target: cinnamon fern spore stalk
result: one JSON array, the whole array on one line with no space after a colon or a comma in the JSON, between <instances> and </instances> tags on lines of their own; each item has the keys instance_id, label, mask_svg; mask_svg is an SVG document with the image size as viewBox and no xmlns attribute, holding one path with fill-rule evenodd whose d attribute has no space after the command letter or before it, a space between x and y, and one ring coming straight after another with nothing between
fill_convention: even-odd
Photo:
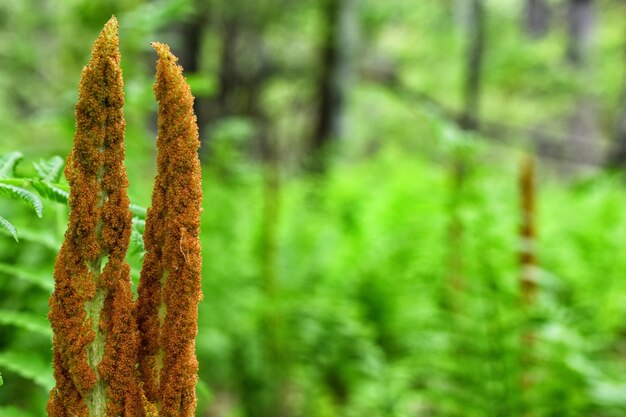
<instances>
[{"instance_id":1,"label":"cinnamon fern spore stalk","mask_svg":"<svg viewBox=\"0 0 626 417\"><path fill-rule=\"evenodd\" d=\"M523 302L525 307L529 306L535 301L537 290L536 269L537 271L536 242L536 221L535 217L536 205L536 194L535 161L533 156L529 155L523 155L520 166L520 176L519 185L521 210L520 243L519 260L521 271L520 284Z\"/></svg>"},{"instance_id":2,"label":"cinnamon fern spore stalk","mask_svg":"<svg viewBox=\"0 0 626 417\"><path fill-rule=\"evenodd\" d=\"M70 185L70 217L65 239L55 264L55 288L50 300L49 316L54 334L53 338L55 387L51 391L47 409L49 417L83 417L142 416L141 396L135 369L138 344L138 332L134 323L134 308L131 291L129 267L125 260L131 229L131 216L126 189L128 185L124 163L124 135L125 123L122 109L124 101L117 22L114 16L105 26L93 45L91 61L83 70L76 109L76 129L73 148L68 158L65 174Z\"/></svg>"},{"instance_id":3,"label":"cinnamon fern spore stalk","mask_svg":"<svg viewBox=\"0 0 626 417\"><path fill-rule=\"evenodd\" d=\"M533 372L536 365L535 357L536 343L536 335L532 327L533 306L536 301L538 288L537 279L538 261L536 251L537 236L536 221L536 166L535 157L526 153L521 157L519 176L519 195L521 219L519 233L519 248L520 284L522 307L524 318L521 336L521 390L523 397L523 417L531 417L535 414L532 409L532 398L534 385Z\"/></svg>"},{"instance_id":4,"label":"cinnamon fern spore stalk","mask_svg":"<svg viewBox=\"0 0 626 417\"><path fill-rule=\"evenodd\" d=\"M144 241L146 251L138 291L138 321L141 337L139 367L147 399L156 406L160 416L175 417L193 417L196 405L195 388L198 366L195 354L195 337L197 333L197 306L201 296L201 264L199 234L202 193L200 167L198 155L199 141L191 91L182 74L182 68L176 64L177 58L172 55L168 46L160 43L152 43L158 55L156 84L154 90L158 104L157 171L152 198L152 206L147 212Z\"/></svg>"}]
</instances>

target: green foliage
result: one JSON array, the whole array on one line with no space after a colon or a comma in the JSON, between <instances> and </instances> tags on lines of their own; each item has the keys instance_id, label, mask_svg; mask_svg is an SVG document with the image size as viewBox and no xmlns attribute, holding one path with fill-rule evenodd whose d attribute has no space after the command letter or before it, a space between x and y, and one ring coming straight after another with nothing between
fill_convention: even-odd
<instances>
[{"instance_id":1,"label":"green foliage","mask_svg":"<svg viewBox=\"0 0 626 417\"><path fill-rule=\"evenodd\" d=\"M502 165L487 166L485 149L459 136L470 170L461 197L460 215L465 232L461 245L465 283L453 310L449 301L447 227L451 189L448 170L406 155L406 149L390 146L366 161L337 167L324 182L295 178L284 183L279 232L278 297L266 295L258 283L260 272L255 266L255 224L261 221L262 196L257 178L244 170L224 184L217 173L205 177L205 197L211 208L203 218L205 266L205 301L201 304L198 349L201 360L201 374L214 387L231 387L228 391L238 393L244 415L266 415L254 412L271 395L263 381L271 374L270 363L263 359L265 328L261 319L269 303L285 322L280 363L287 373L298 416L409 415L416 413L440 416L522 415L528 407L541 416L593 414L619 416L623 409L616 393L625 379L611 368L620 362L612 346L623 338L615 330L622 327L626 316L621 302L626 286L607 272L618 274L625 259L618 249L626 222L623 212L626 196L619 183L601 175L586 189L550 182L542 183L540 199L540 297L528 318L537 337L531 374L536 383L526 392L519 385L525 369L520 338L526 326L518 295L517 236L518 217L515 160L504 156ZM612 283L610 290L593 279L606 268L602 278ZM585 223L574 220L582 213L588 213ZM442 148L451 153L449 143L442 141ZM574 227L576 240L566 231ZM615 247L604 257L606 247ZM285 388L273 388L286 395Z\"/></svg>"},{"instance_id":2,"label":"green foliage","mask_svg":"<svg viewBox=\"0 0 626 417\"><path fill-rule=\"evenodd\" d=\"M46 317L37 316L31 313L21 312L9 310L0 310L0 326L5 326L9 325L17 327L24 330L41 334L45 336L51 337L52 333Z\"/></svg>"},{"instance_id":3,"label":"green foliage","mask_svg":"<svg viewBox=\"0 0 626 417\"><path fill-rule=\"evenodd\" d=\"M8 184L0 182L0 195L11 199L18 200L22 200L30 204L33 208L38 217L41 217L43 213L43 204L39 198L34 194L22 188ZM6 180L0 179L0 181L6 181ZM13 179L6 179L11 180Z\"/></svg>"},{"instance_id":4,"label":"green foliage","mask_svg":"<svg viewBox=\"0 0 626 417\"><path fill-rule=\"evenodd\" d=\"M1 407L0 405L0 414L4 417L33 417L33 414L27 412L21 409L14 407L8 406L10 407Z\"/></svg>"},{"instance_id":5,"label":"green foliage","mask_svg":"<svg viewBox=\"0 0 626 417\"><path fill-rule=\"evenodd\" d=\"M32 164L37 176L17 176L16 171L16 166L23 158L22 152L12 152L0 157L0 196L15 200L21 200L30 204L36 212L37 216L41 218L43 214L43 204L40 197L49 201L66 205L68 204L69 193L67 185L61 181L63 172L64 162L61 157L55 156L46 160L42 159ZM133 254L143 252L142 234L145 224L146 208L131 203L130 209L133 214L133 224L131 244L131 250ZM0 227L12 235L17 242L17 229L6 219L0 215ZM30 186L39 196L27 190Z\"/></svg>"},{"instance_id":6,"label":"green foliage","mask_svg":"<svg viewBox=\"0 0 626 417\"><path fill-rule=\"evenodd\" d=\"M7 220L3 217L0 216L0 227L11 234L12 237L17 241L18 241L17 234L17 232L14 226Z\"/></svg>"},{"instance_id":7,"label":"green foliage","mask_svg":"<svg viewBox=\"0 0 626 417\"><path fill-rule=\"evenodd\" d=\"M61 178L63 172L64 162L62 158L58 156L54 156L48 160L41 160L33 164L35 169L37 172L40 180L47 183L58 183Z\"/></svg>"},{"instance_id":8,"label":"green foliage","mask_svg":"<svg viewBox=\"0 0 626 417\"><path fill-rule=\"evenodd\" d=\"M10 177L14 174L15 168L18 163L23 157L22 152L11 152L11 153L4 155L0 159L0 178L6 178Z\"/></svg>"},{"instance_id":9,"label":"green foliage","mask_svg":"<svg viewBox=\"0 0 626 417\"><path fill-rule=\"evenodd\" d=\"M56 156L48 160L42 160L33 164L37 173L35 177L17 176L16 167L23 158L22 153L17 151L0 156L0 196L14 200L21 200L31 205L37 216L41 218L43 214L43 204L40 197L56 202L67 203L68 193L59 182L62 173L63 161L60 157ZM8 220L0 216L0 226L17 240L17 230ZM31 186L40 196L26 189Z\"/></svg>"},{"instance_id":10,"label":"green foliage","mask_svg":"<svg viewBox=\"0 0 626 417\"><path fill-rule=\"evenodd\" d=\"M21 279L29 283L37 286L44 290L53 290L53 284L49 276L45 276L29 271L23 267L17 267L12 265L0 263L0 272L4 274L5 277L10 276L13 278Z\"/></svg>"},{"instance_id":11,"label":"green foliage","mask_svg":"<svg viewBox=\"0 0 626 417\"><path fill-rule=\"evenodd\" d=\"M46 390L50 390L54 385L54 380L52 377L52 368L51 364L38 358L38 357L25 352L13 351L2 351L0 354L0 366L34 382Z\"/></svg>"},{"instance_id":12,"label":"green foliage","mask_svg":"<svg viewBox=\"0 0 626 417\"><path fill-rule=\"evenodd\" d=\"M459 211L465 232L461 246L466 285L451 308L446 262L450 248L446 245L451 185L448 170L407 154L401 146L390 145L369 160L336 166L325 180L292 177L281 187L276 292L269 295L260 283L263 252L258 247L264 193L260 167L248 166L224 177L221 169L206 169L204 184L206 210L203 217L204 299L200 306L200 326L197 347L201 365L200 404L206 409L225 401L240 414L257 415L262 404L274 405L277 397L290 399L284 405L304 416L404 416L417 412L440 416L520 415L529 405L540 416L597 414L618 417L625 407L621 394L626 367L618 354L626 311L622 302L626 288L619 275L626 262L618 249L626 236L626 194L617 178L603 176L570 185L548 181L540 187L540 296L529 317L537 338L532 376L538 383L525 393L518 384L523 371L519 338L524 327L518 298L516 173L510 158L500 167L481 166L486 149L460 134L454 147L443 137L440 146L444 153L458 155L459 145L471 169L461 193ZM50 269L61 238L40 236L25 227L21 244L2 242L6 250L22 252L0 262L0 287L17 301L27 293L31 303L4 301L0 307L0 326L14 339L0 350L0 368L7 379L3 391L32 396L50 384L48 325L45 321L46 299L51 289ZM279 322L280 360L268 352L267 311ZM146 210L133 206L135 250L140 248L139 234ZM35 337L40 339L33 351L19 348ZM13 385L22 378L32 381L33 387ZM278 374L284 384L264 383ZM19 408L37 413L42 404ZM36 261L27 261L32 254L40 254Z\"/></svg>"},{"instance_id":13,"label":"green foliage","mask_svg":"<svg viewBox=\"0 0 626 417\"><path fill-rule=\"evenodd\" d=\"M67 204L69 196L67 189L63 188L60 184L61 177L63 173L64 162L62 158L56 155L48 160L41 160L38 162L32 163L38 175L38 178L31 180L30 184L42 197L54 202L65 204Z\"/></svg>"}]
</instances>

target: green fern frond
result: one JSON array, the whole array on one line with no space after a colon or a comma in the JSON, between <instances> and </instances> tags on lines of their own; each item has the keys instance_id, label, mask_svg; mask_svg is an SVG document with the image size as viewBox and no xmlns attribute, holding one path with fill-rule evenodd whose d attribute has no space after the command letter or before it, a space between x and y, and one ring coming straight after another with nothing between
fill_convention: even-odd
<instances>
[{"instance_id":1,"label":"green fern frond","mask_svg":"<svg viewBox=\"0 0 626 417\"><path fill-rule=\"evenodd\" d=\"M42 289L47 291L52 292L54 285L52 278L50 276L38 275L32 272L10 265L4 263L0 263L0 277L3 275L8 275L14 278L21 279L32 284L37 286Z\"/></svg>"},{"instance_id":2,"label":"green fern frond","mask_svg":"<svg viewBox=\"0 0 626 417\"><path fill-rule=\"evenodd\" d=\"M23 155L20 151L16 151L0 156L0 178L8 178L14 175L15 168L22 159Z\"/></svg>"},{"instance_id":3,"label":"green fern frond","mask_svg":"<svg viewBox=\"0 0 626 417\"><path fill-rule=\"evenodd\" d=\"M1 216L0 217L0 229L2 229L6 231L11 234L11 236L15 239L16 243L18 241L17 232L15 228L8 220Z\"/></svg>"},{"instance_id":4,"label":"green fern frond","mask_svg":"<svg viewBox=\"0 0 626 417\"><path fill-rule=\"evenodd\" d=\"M3 351L0 354L0 367L15 373L23 377L32 381L46 390L50 390L54 384L54 380L52 374L52 368L50 362L30 352Z\"/></svg>"},{"instance_id":5,"label":"green fern frond","mask_svg":"<svg viewBox=\"0 0 626 417\"><path fill-rule=\"evenodd\" d=\"M43 214L43 205L39 197L33 193L22 188L12 185L1 182L3 180L0 180L0 195L4 195L6 197L14 199L20 199L30 204L36 212L37 216L41 218Z\"/></svg>"},{"instance_id":6,"label":"green fern frond","mask_svg":"<svg viewBox=\"0 0 626 417\"><path fill-rule=\"evenodd\" d=\"M21 409L15 407L9 406L0 406L0 416L5 417L32 417L34 416L30 413Z\"/></svg>"},{"instance_id":7,"label":"green fern frond","mask_svg":"<svg viewBox=\"0 0 626 417\"><path fill-rule=\"evenodd\" d=\"M33 228L29 228L28 226L21 226L19 230L19 236L20 242L28 242L35 243L53 252L58 252L59 249L62 243L54 230L36 230L37 225L35 223Z\"/></svg>"},{"instance_id":8,"label":"green fern frond","mask_svg":"<svg viewBox=\"0 0 626 417\"><path fill-rule=\"evenodd\" d=\"M60 156L55 156L47 160L42 159L38 162L34 162L33 165L38 174L40 179L45 182L50 183L55 183L59 181L63 172L64 161Z\"/></svg>"},{"instance_id":9,"label":"green fern frond","mask_svg":"<svg viewBox=\"0 0 626 417\"><path fill-rule=\"evenodd\" d=\"M133 227L136 227L139 231L143 232L143 231L145 227L145 223L146 223L145 219L140 218L136 217L133 217L132 221Z\"/></svg>"},{"instance_id":10,"label":"green fern frond","mask_svg":"<svg viewBox=\"0 0 626 417\"><path fill-rule=\"evenodd\" d=\"M133 215L133 216L137 217L141 219L145 219L147 211L147 209L138 205L134 204L130 204L130 209Z\"/></svg>"},{"instance_id":11,"label":"green fern frond","mask_svg":"<svg viewBox=\"0 0 626 417\"><path fill-rule=\"evenodd\" d=\"M143 239L143 232L145 228L145 218L133 217L132 220L131 239L130 237L129 253L133 255L138 254L143 257L145 250ZM134 206L140 209L146 210L138 206Z\"/></svg>"},{"instance_id":12,"label":"green fern frond","mask_svg":"<svg viewBox=\"0 0 626 417\"><path fill-rule=\"evenodd\" d=\"M0 310L0 325L14 326L26 330L46 336L52 336L52 332L49 324L45 316L41 316L30 313L10 310Z\"/></svg>"},{"instance_id":13,"label":"green fern frond","mask_svg":"<svg viewBox=\"0 0 626 417\"><path fill-rule=\"evenodd\" d=\"M69 197L69 192L57 184L53 184L42 180L36 180L31 182L32 187L34 188L41 197L51 201L63 204L67 204Z\"/></svg>"},{"instance_id":14,"label":"green fern frond","mask_svg":"<svg viewBox=\"0 0 626 417\"><path fill-rule=\"evenodd\" d=\"M67 185L61 182L63 177L64 160L58 156L47 159L42 159L32 164L37 172L37 177L17 177L14 169L23 158L22 152L17 151L0 156L0 196L24 201L31 205L39 218L43 216L43 204L41 199L67 205L69 198L69 191ZM141 240L147 209L135 204L131 204L130 209L133 215L134 230L133 235L133 246L135 253L143 253L143 244ZM17 241L18 237L16 228L5 218L0 215L0 232L7 232ZM29 191L31 187L35 192Z\"/></svg>"},{"instance_id":15,"label":"green fern frond","mask_svg":"<svg viewBox=\"0 0 626 417\"><path fill-rule=\"evenodd\" d=\"M135 254L143 254L145 251L143 239L142 235L134 226L131 231L131 234L129 248L129 253L134 255Z\"/></svg>"},{"instance_id":16,"label":"green fern frond","mask_svg":"<svg viewBox=\"0 0 626 417\"><path fill-rule=\"evenodd\" d=\"M211 389L208 384L201 379L198 379L196 387L197 395L198 395L198 399L207 402L211 401L213 399L213 395Z\"/></svg>"}]
</instances>

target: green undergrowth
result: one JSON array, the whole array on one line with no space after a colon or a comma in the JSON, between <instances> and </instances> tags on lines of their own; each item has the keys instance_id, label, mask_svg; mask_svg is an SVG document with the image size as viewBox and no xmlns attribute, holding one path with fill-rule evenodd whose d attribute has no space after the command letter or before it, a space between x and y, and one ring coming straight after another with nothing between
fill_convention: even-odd
<instances>
[{"instance_id":1,"label":"green undergrowth","mask_svg":"<svg viewBox=\"0 0 626 417\"><path fill-rule=\"evenodd\" d=\"M523 415L529 409L536 416L622 416L626 408L622 393L626 385L625 368L626 281L620 278L626 267L626 253L620 250L626 231L626 191L620 178L598 173L566 181L552 179L549 165L540 163L538 207L539 296L531 308L522 312L519 294L517 154L494 155L472 145L462 156L470 168L455 207L464 229L459 241L452 244L449 236L452 190L447 152L424 159L398 146L388 145L366 160L336 161L326 178L312 178L285 171L281 177L275 228L263 227L263 199L268 197L259 166L231 159L225 172L217 160L205 167L202 230L204 299L200 305L197 351L200 361L200 412L212 407L227 407L231 416L270 416L279 406L301 416L461 416ZM52 286L52 265L62 237L66 211L62 204L46 206L42 219L34 218L23 202L3 200L2 212L15 223L21 241L17 244L8 232L0 244L0 330L0 369L5 383L0 389L0 406L11 415L42 415L48 390L52 386L47 302ZM463 288L455 290L450 287L449 259L453 250L458 250L462 263ZM530 351L520 342L522 332L531 330L536 339ZM128 258L136 273L142 250L138 250ZM272 291L265 284L268 262L271 267ZM262 247L267 241L278 242L272 253ZM534 381L526 387L520 383L524 375ZM524 365L523 357L532 356L531 366ZM264 233L276 233L269 241Z\"/></svg>"}]
</instances>

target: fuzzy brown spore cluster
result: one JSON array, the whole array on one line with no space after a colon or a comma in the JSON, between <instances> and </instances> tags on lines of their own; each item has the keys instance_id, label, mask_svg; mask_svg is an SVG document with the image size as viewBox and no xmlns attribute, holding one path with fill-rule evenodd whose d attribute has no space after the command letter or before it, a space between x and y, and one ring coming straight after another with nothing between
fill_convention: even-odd
<instances>
[{"instance_id":1,"label":"fuzzy brown spore cluster","mask_svg":"<svg viewBox=\"0 0 626 417\"><path fill-rule=\"evenodd\" d=\"M152 207L148 210L144 238L146 252L138 292L138 321L141 337L139 367L146 398L156 406L161 417L192 417L196 403L195 393L198 365L195 353L195 337L197 333L197 306L201 296L201 261L199 235L201 204L202 199L200 165L197 152L199 147L198 129L193 109L193 96L174 57L166 44L153 43L158 55L157 76L154 91L158 104L157 174L152 197Z\"/></svg>"},{"instance_id":2,"label":"fuzzy brown spore cluster","mask_svg":"<svg viewBox=\"0 0 626 417\"><path fill-rule=\"evenodd\" d=\"M131 229L131 216L126 189L128 185L124 163L124 135L125 123L122 110L124 99L116 19L112 18L105 26L93 46L91 60L83 70L76 109L76 130L73 148L68 158L65 173L70 185L70 217L65 239L55 264L55 288L50 300L50 320L53 328L54 370L56 385L51 392L47 408L49 417L128 416L141 416L141 395L135 369L138 341L130 283L129 267L125 261Z\"/></svg>"},{"instance_id":3,"label":"fuzzy brown spore cluster","mask_svg":"<svg viewBox=\"0 0 626 417\"><path fill-rule=\"evenodd\" d=\"M159 106L157 175L153 195L152 208L148 210L144 240L147 252L142 270L136 309L130 285L130 269L125 260L132 222L126 190L128 185L124 164L124 146L123 87L116 19L111 18L92 47L92 59L83 71L76 110L76 134L65 172L70 186L70 219L64 242L55 264L55 289L50 300L50 320L53 328L54 370L56 385L51 392L47 408L50 417L193 417L196 405L195 392L198 366L195 354L195 337L197 333L197 306L201 296L201 264L199 234L201 203L201 179L198 155L199 140L191 93L173 56L165 44L153 44L158 53L157 80L154 89Z\"/></svg>"}]
</instances>

